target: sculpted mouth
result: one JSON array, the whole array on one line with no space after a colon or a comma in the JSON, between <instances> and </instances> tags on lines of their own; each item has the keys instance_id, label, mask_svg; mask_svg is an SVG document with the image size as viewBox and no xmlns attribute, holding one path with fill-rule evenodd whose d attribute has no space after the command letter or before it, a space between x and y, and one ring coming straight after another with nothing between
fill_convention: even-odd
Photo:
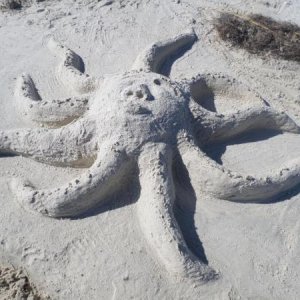
<instances>
[{"instance_id":1,"label":"sculpted mouth","mask_svg":"<svg viewBox=\"0 0 300 300\"><path fill-rule=\"evenodd\" d=\"M153 113L150 111L152 110L150 110L147 108L142 106L138 106L134 111L135 114L146 115Z\"/></svg>"},{"instance_id":2,"label":"sculpted mouth","mask_svg":"<svg viewBox=\"0 0 300 300\"><path fill-rule=\"evenodd\" d=\"M128 114L133 115L148 115L152 114L152 111L148 108L139 104L134 103L129 103L127 106L126 110Z\"/></svg>"}]
</instances>

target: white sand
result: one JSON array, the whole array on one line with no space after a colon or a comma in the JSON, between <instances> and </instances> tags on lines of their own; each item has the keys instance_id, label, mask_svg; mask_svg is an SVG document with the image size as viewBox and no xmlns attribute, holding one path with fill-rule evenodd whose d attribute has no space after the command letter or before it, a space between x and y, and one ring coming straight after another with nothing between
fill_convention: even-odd
<instances>
[{"instance_id":1,"label":"white sand","mask_svg":"<svg viewBox=\"0 0 300 300\"><path fill-rule=\"evenodd\" d=\"M176 281L157 260L142 231L136 214L138 197L135 193L137 182L133 182L121 193L112 197L114 201L95 211L94 215L79 219L53 219L24 210L8 187L12 177L27 178L40 188L56 187L78 176L85 171L78 169L53 167L21 157L0 157L0 259L1 263L25 268L35 284L54 299L287 299L298 299L300 295L299 281L300 269L299 220L300 204L299 193L295 192L281 202L265 204L244 204L217 200L195 188L197 200L194 204L192 196L184 208L176 210L176 215L184 230L184 236L192 250L197 253L201 250L195 236L201 241L209 266L221 274L220 279L198 286L187 280ZM14 93L16 79L22 72L29 72L38 86L40 95L48 100L74 96L61 83L56 71L57 59L45 48L51 36L67 45L83 57L86 65L86 72L100 78L107 74L119 73L129 70L136 57L147 45L176 35L193 28L199 39L187 53L174 63L170 77L174 79L188 78L203 73L221 72L236 78L258 93L275 109L286 111L300 125L299 95L300 67L297 63L264 59L230 48L218 39L213 28L213 18L217 17L220 11L232 11L240 13L261 13L278 19L300 23L298 1L270 1L268 6L265 1L196 1L121 1L65 1L58 2L42 2L20 12L0 13L0 129L36 127L30 120L21 118L16 109ZM270 175L288 161L298 158L300 137L290 133L273 136L258 133L250 138L245 137L224 146L213 147L207 151L216 159L221 159L224 166L241 173L258 177ZM216 110L222 114L259 104L257 98L243 100L233 97L217 97L215 102Z\"/></svg>"}]
</instances>

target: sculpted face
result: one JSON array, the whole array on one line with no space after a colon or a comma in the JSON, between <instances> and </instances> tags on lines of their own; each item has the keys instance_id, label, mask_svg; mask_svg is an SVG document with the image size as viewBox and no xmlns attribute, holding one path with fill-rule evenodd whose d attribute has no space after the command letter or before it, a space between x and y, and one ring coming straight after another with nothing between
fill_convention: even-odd
<instances>
[{"instance_id":1,"label":"sculpted face","mask_svg":"<svg viewBox=\"0 0 300 300\"><path fill-rule=\"evenodd\" d=\"M124 135L131 138L137 146L143 141L165 142L168 140L176 138L178 128L186 128L186 122L188 114L188 100L182 93L178 86L168 78L159 74L143 72L143 73L130 72L120 75L114 76L106 80L103 84L103 88L95 97L93 105L98 108L91 111L97 111L97 116L102 124L104 119L107 124L114 124L112 128L120 128L114 133ZM123 139L120 135L118 139ZM108 107L107 103L111 103Z\"/></svg>"}]
</instances>

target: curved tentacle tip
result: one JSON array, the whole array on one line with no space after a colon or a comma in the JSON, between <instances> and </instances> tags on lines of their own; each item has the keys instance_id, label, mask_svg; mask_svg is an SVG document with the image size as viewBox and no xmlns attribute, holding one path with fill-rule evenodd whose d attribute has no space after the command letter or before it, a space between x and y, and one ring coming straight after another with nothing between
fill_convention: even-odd
<instances>
[{"instance_id":1,"label":"curved tentacle tip","mask_svg":"<svg viewBox=\"0 0 300 300\"><path fill-rule=\"evenodd\" d=\"M194 28L189 28L191 29L187 31L185 35L188 37L190 37L190 38L192 42L196 42L198 39L198 37L196 33L195 32Z\"/></svg>"},{"instance_id":2,"label":"curved tentacle tip","mask_svg":"<svg viewBox=\"0 0 300 300\"><path fill-rule=\"evenodd\" d=\"M291 124L289 124L290 126L290 132L297 134L300 134L300 127L295 121L291 120Z\"/></svg>"},{"instance_id":3,"label":"curved tentacle tip","mask_svg":"<svg viewBox=\"0 0 300 300\"><path fill-rule=\"evenodd\" d=\"M79 55L71 49L67 47L51 37L48 41L47 46L50 51L54 54L58 56L63 59L61 63L58 66L59 77L66 86L76 91L81 94L90 93L100 86L100 80L97 80L96 78L85 73L85 69L84 62L80 55Z\"/></svg>"},{"instance_id":4,"label":"curved tentacle tip","mask_svg":"<svg viewBox=\"0 0 300 300\"><path fill-rule=\"evenodd\" d=\"M66 59L65 55L66 56L71 55L73 58L73 60L80 60L79 64L80 63L81 65L81 58L73 51L58 41L53 37L50 37L47 43L47 47L53 54L57 55Z\"/></svg>"},{"instance_id":5,"label":"curved tentacle tip","mask_svg":"<svg viewBox=\"0 0 300 300\"><path fill-rule=\"evenodd\" d=\"M26 73L22 73L17 79L15 89L15 96L18 97L24 97L29 99L33 101L39 101L42 99L41 98L35 85L35 84L30 75Z\"/></svg>"},{"instance_id":6,"label":"curved tentacle tip","mask_svg":"<svg viewBox=\"0 0 300 300\"><path fill-rule=\"evenodd\" d=\"M178 42L181 41L183 47L184 46L191 47L198 39L198 37L195 32L193 28L190 28L176 37L175 38Z\"/></svg>"},{"instance_id":7,"label":"curved tentacle tip","mask_svg":"<svg viewBox=\"0 0 300 300\"><path fill-rule=\"evenodd\" d=\"M295 123L296 124L292 124L294 125L290 132L292 133L299 134L300 134L300 126L299 125Z\"/></svg>"},{"instance_id":8,"label":"curved tentacle tip","mask_svg":"<svg viewBox=\"0 0 300 300\"><path fill-rule=\"evenodd\" d=\"M9 188L12 193L16 196L16 199L21 206L26 210L30 212L34 212L45 215L48 215L48 212L40 201L37 201L35 196L38 193L34 186L31 182L24 180L20 178L12 178L9 183Z\"/></svg>"},{"instance_id":9,"label":"curved tentacle tip","mask_svg":"<svg viewBox=\"0 0 300 300\"><path fill-rule=\"evenodd\" d=\"M175 53L179 50L192 45L197 40L197 36L192 28L187 31L177 35L167 40L158 42L150 45L145 48L137 57L132 66L132 70L135 70L160 73L160 68L163 63L167 58L169 56Z\"/></svg>"},{"instance_id":10,"label":"curved tentacle tip","mask_svg":"<svg viewBox=\"0 0 300 300\"><path fill-rule=\"evenodd\" d=\"M282 111L280 112L283 125L283 129L287 131L292 133L299 134L300 132L300 127L286 112Z\"/></svg>"},{"instance_id":11,"label":"curved tentacle tip","mask_svg":"<svg viewBox=\"0 0 300 300\"><path fill-rule=\"evenodd\" d=\"M188 269L187 273L185 278L191 280L195 282L195 284L200 285L217 280L221 277L219 273L209 266L200 262L201 261L196 261L198 262L194 262L192 267Z\"/></svg>"}]
</instances>

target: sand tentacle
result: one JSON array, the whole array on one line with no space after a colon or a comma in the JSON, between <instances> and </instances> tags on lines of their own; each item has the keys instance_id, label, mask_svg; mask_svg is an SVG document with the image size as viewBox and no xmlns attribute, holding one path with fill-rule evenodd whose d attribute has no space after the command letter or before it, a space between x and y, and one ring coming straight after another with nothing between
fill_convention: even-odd
<instances>
[{"instance_id":1,"label":"sand tentacle","mask_svg":"<svg viewBox=\"0 0 300 300\"><path fill-rule=\"evenodd\" d=\"M17 81L15 93L18 111L33 121L53 126L62 126L81 116L88 109L89 97L88 95L73 97L61 100L43 100L40 96L32 79L29 74L22 74Z\"/></svg>"},{"instance_id":2,"label":"sand tentacle","mask_svg":"<svg viewBox=\"0 0 300 300\"><path fill-rule=\"evenodd\" d=\"M198 188L212 195L217 198L231 201L244 202L261 202L269 200L295 187L300 184L300 159L294 160L287 163L279 170L264 178L256 178L252 176L243 176L223 167L205 155L193 142L186 139L181 139L178 148L183 161L188 171L194 188Z\"/></svg>"},{"instance_id":3,"label":"sand tentacle","mask_svg":"<svg viewBox=\"0 0 300 300\"><path fill-rule=\"evenodd\" d=\"M138 55L132 67L133 71L134 70L149 72L161 73L161 69L163 65L170 56L174 55L182 49L192 45L197 39L195 32L190 32L185 34L181 34L169 40L164 41L156 43L145 49L142 53Z\"/></svg>"},{"instance_id":4,"label":"sand tentacle","mask_svg":"<svg viewBox=\"0 0 300 300\"><path fill-rule=\"evenodd\" d=\"M197 105L192 108L191 111L194 117L194 132L197 138L203 143L215 143L225 141L246 132L263 129L273 130L281 132L300 133L300 128L286 113L277 111L272 108L267 106L250 108L227 115L212 113L202 108Z\"/></svg>"},{"instance_id":5,"label":"sand tentacle","mask_svg":"<svg viewBox=\"0 0 300 300\"><path fill-rule=\"evenodd\" d=\"M88 75L84 73L84 63L81 57L73 51L65 46L59 43L52 38L48 43L48 47L53 53L58 55L62 60L57 69L57 74L60 79L65 86L73 91L76 91L81 94L85 93L89 93L95 90L99 86L99 81L95 78Z\"/></svg>"},{"instance_id":6,"label":"sand tentacle","mask_svg":"<svg viewBox=\"0 0 300 300\"><path fill-rule=\"evenodd\" d=\"M10 154L21 155L47 164L59 166L84 167L91 165L91 162L94 161L97 152L97 144L94 135L94 129L92 123L79 120L79 121L57 129L47 129L43 128L37 129L17 129L2 131L0 131L0 153L5 154Z\"/></svg>"},{"instance_id":7,"label":"sand tentacle","mask_svg":"<svg viewBox=\"0 0 300 300\"><path fill-rule=\"evenodd\" d=\"M172 154L169 148L164 144L158 144L154 145L148 145L144 150L139 159L141 194L138 204L138 216L140 220L140 225L146 238L169 273L182 277L187 277L201 279L204 281L212 279L216 275L213 270L196 258L188 248L185 242L180 229L173 212L173 208L175 196L174 186L172 176Z\"/></svg>"},{"instance_id":8,"label":"sand tentacle","mask_svg":"<svg viewBox=\"0 0 300 300\"><path fill-rule=\"evenodd\" d=\"M106 147L99 154L92 167L77 178L72 181L65 184L58 188L50 189L44 189L38 190L34 188L32 184L25 182L20 182L20 180L13 181L12 188L17 193L17 197L22 206L29 210L34 210L51 217L59 218L60 217L75 217L85 212L97 204L100 204L109 199L110 194L121 186L124 178L132 165L125 152L111 148Z\"/></svg>"}]
</instances>

